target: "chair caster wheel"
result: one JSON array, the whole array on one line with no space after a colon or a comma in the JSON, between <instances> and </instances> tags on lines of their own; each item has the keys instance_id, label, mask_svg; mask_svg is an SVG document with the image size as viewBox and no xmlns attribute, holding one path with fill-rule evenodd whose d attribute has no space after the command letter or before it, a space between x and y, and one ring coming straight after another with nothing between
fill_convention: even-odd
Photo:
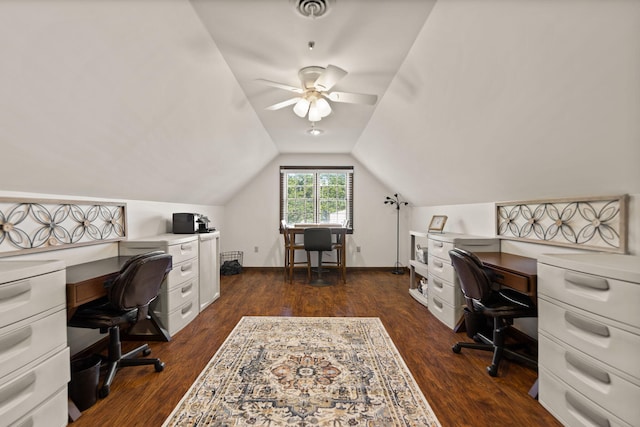
<instances>
[{"instance_id":1,"label":"chair caster wheel","mask_svg":"<svg viewBox=\"0 0 640 427\"><path fill-rule=\"evenodd\" d=\"M110 387L106 385L102 387L101 387L98 392L98 397L102 399L102 398L106 398L109 395L110 391Z\"/></svg>"},{"instance_id":2,"label":"chair caster wheel","mask_svg":"<svg viewBox=\"0 0 640 427\"><path fill-rule=\"evenodd\" d=\"M489 375L493 377L496 377L497 375L497 367L493 365L491 365L486 368Z\"/></svg>"},{"instance_id":3,"label":"chair caster wheel","mask_svg":"<svg viewBox=\"0 0 640 427\"><path fill-rule=\"evenodd\" d=\"M151 349L147 348L148 349L143 350L142 355L145 356L149 356L147 355L151 354Z\"/></svg>"},{"instance_id":4,"label":"chair caster wheel","mask_svg":"<svg viewBox=\"0 0 640 427\"><path fill-rule=\"evenodd\" d=\"M456 344L453 346L452 347L452 351L455 353L459 353L461 352L461 348L460 345Z\"/></svg>"},{"instance_id":5,"label":"chair caster wheel","mask_svg":"<svg viewBox=\"0 0 640 427\"><path fill-rule=\"evenodd\" d=\"M162 362L159 361L154 364L155 370L156 372L160 372L164 370L165 364Z\"/></svg>"}]
</instances>

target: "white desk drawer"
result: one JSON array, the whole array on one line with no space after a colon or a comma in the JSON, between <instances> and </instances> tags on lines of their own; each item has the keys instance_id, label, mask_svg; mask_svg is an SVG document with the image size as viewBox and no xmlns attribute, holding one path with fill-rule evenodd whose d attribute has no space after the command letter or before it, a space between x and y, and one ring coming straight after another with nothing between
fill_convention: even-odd
<instances>
[{"instance_id":1,"label":"white desk drawer","mask_svg":"<svg viewBox=\"0 0 640 427\"><path fill-rule=\"evenodd\" d=\"M52 309L57 308L63 309L66 304L65 289L65 270L60 270L51 273L10 282L0 284L0 327L8 325L42 312Z\"/></svg>"},{"instance_id":2,"label":"white desk drawer","mask_svg":"<svg viewBox=\"0 0 640 427\"><path fill-rule=\"evenodd\" d=\"M455 307L442 301L438 296L434 296L430 289L428 297L428 310L439 320L450 328L454 329L462 315L463 311L463 307Z\"/></svg>"},{"instance_id":3,"label":"white desk drawer","mask_svg":"<svg viewBox=\"0 0 640 427\"><path fill-rule=\"evenodd\" d=\"M565 348L543 334L539 334L539 365L547 369L563 381L583 395L596 402L610 412L630 423L640 421L640 386L629 381L612 372L610 367L594 359L571 348Z\"/></svg>"},{"instance_id":4,"label":"white desk drawer","mask_svg":"<svg viewBox=\"0 0 640 427\"><path fill-rule=\"evenodd\" d=\"M429 272L448 282L452 283L452 284L456 282L456 274L454 269L450 261L441 259L441 258L430 255L428 257L428 266Z\"/></svg>"},{"instance_id":5,"label":"white desk drawer","mask_svg":"<svg viewBox=\"0 0 640 427\"><path fill-rule=\"evenodd\" d=\"M0 378L26 365L44 355L57 349L62 350L66 345L66 311L62 310L50 315L39 315L0 329Z\"/></svg>"},{"instance_id":6,"label":"white desk drawer","mask_svg":"<svg viewBox=\"0 0 640 427\"><path fill-rule=\"evenodd\" d=\"M173 267L165 279L165 283L170 290L183 283L198 277L199 272L198 259L195 259L186 261L179 263L173 263Z\"/></svg>"},{"instance_id":7,"label":"white desk drawer","mask_svg":"<svg viewBox=\"0 0 640 427\"><path fill-rule=\"evenodd\" d=\"M154 305L154 310L161 312L171 312L187 302L192 301L197 297L199 292L198 283L199 278L197 276L170 289L165 289L165 285L163 284L161 292Z\"/></svg>"},{"instance_id":8,"label":"white desk drawer","mask_svg":"<svg viewBox=\"0 0 640 427\"><path fill-rule=\"evenodd\" d=\"M178 332L193 320L199 314L199 308L198 299L196 298L186 302L181 306L170 312L156 312L156 314L159 318L163 326L166 328L170 335L173 335Z\"/></svg>"},{"instance_id":9,"label":"white desk drawer","mask_svg":"<svg viewBox=\"0 0 640 427\"><path fill-rule=\"evenodd\" d=\"M450 242L447 242L436 240L430 238L428 241L428 254L430 259L433 256L437 257L444 260L448 260L450 259L449 255L449 251L454 248L454 243Z\"/></svg>"},{"instance_id":10,"label":"white desk drawer","mask_svg":"<svg viewBox=\"0 0 640 427\"><path fill-rule=\"evenodd\" d=\"M619 280L574 271L544 264L538 262L538 293L581 308L587 311L640 328L640 315L638 311L638 305L640 301L640 284L636 284Z\"/></svg>"},{"instance_id":11,"label":"white desk drawer","mask_svg":"<svg viewBox=\"0 0 640 427\"><path fill-rule=\"evenodd\" d=\"M5 377L6 381L0 387L0 418L3 424L9 425L35 408L66 385L70 378L69 348L66 348L33 368L20 370L9 376Z\"/></svg>"},{"instance_id":12,"label":"white desk drawer","mask_svg":"<svg viewBox=\"0 0 640 427\"><path fill-rule=\"evenodd\" d=\"M169 245L167 252L172 255L174 265L187 260L195 258L198 256L198 240L196 239L195 241L187 242L179 244Z\"/></svg>"},{"instance_id":13,"label":"white desk drawer","mask_svg":"<svg viewBox=\"0 0 640 427\"><path fill-rule=\"evenodd\" d=\"M619 427L633 427L604 409L582 395L556 377L545 368L541 366L539 368L539 400L542 405L564 425L570 427L598 426Z\"/></svg>"},{"instance_id":14,"label":"white desk drawer","mask_svg":"<svg viewBox=\"0 0 640 427\"><path fill-rule=\"evenodd\" d=\"M428 283L429 291L432 295L436 296L441 300L453 306L461 305L464 304L464 300L463 295L459 287L454 286L452 283L445 281L436 276L435 276L430 273L428 277Z\"/></svg>"},{"instance_id":15,"label":"white desk drawer","mask_svg":"<svg viewBox=\"0 0 640 427\"><path fill-rule=\"evenodd\" d=\"M67 385L60 389L57 393L12 425L16 427L60 427L67 426L68 420L68 406Z\"/></svg>"},{"instance_id":16,"label":"white desk drawer","mask_svg":"<svg viewBox=\"0 0 640 427\"><path fill-rule=\"evenodd\" d=\"M640 365L637 361L638 354L640 354L640 335L618 328L612 321L578 309L549 302L543 297L539 297L538 302L539 315L538 320L539 330L613 367L627 373L640 380Z\"/></svg>"}]
</instances>

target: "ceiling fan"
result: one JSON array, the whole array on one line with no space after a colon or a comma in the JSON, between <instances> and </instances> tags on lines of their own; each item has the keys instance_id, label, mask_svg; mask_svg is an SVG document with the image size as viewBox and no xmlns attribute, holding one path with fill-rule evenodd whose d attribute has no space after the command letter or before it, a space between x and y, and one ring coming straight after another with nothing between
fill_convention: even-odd
<instances>
[{"instance_id":1,"label":"ceiling fan","mask_svg":"<svg viewBox=\"0 0 640 427\"><path fill-rule=\"evenodd\" d=\"M325 68L317 66L304 67L297 73L301 82L301 87L296 87L285 84L263 79L256 79L266 85L290 91L299 95L265 108L269 110L278 110L294 104L293 110L295 114L302 118L307 116L309 121L316 122L329 115L332 111L330 104L327 100L334 102L374 105L377 101L377 95L330 91L336 83L347 75L347 71L333 65L329 65Z\"/></svg>"}]
</instances>

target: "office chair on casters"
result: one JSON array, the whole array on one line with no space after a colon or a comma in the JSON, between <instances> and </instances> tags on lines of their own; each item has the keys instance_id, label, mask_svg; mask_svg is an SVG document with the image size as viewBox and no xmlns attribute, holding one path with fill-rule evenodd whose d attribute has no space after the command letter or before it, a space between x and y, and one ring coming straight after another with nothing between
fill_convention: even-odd
<instances>
[{"instance_id":1,"label":"office chair on casters","mask_svg":"<svg viewBox=\"0 0 640 427\"><path fill-rule=\"evenodd\" d=\"M503 356L537 367L537 361L533 358L514 351L505 345L505 338L507 330L513 323L513 319L527 317L537 317L537 311L534 302L527 296L511 289L492 289L491 273L473 253L460 249L452 249L449 253L453 266L457 273L460 285L467 304L467 309L472 313L476 313L493 319L492 339L488 337L481 331L475 334L474 343L464 342L459 342L452 347L453 353L460 353L461 348L470 348L494 352L491 365L486 368L490 376L496 376Z\"/></svg>"},{"instance_id":2,"label":"office chair on casters","mask_svg":"<svg viewBox=\"0 0 640 427\"><path fill-rule=\"evenodd\" d=\"M304 229L304 248L307 252L307 274L309 283L316 286L326 286L331 284L322 279L322 253L325 251L333 251L333 246L331 230L329 228L317 227L312 227ZM318 251L318 278L311 282L311 263L310 252Z\"/></svg>"},{"instance_id":3,"label":"office chair on casters","mask_svg":"<svg viewBox=\"0 0 640 427\"><path fill-rule=\"evenodd\" d=\"M124 264L118 275L108 287L106 297L93 303L89 303L79 308L69 321L69 326L85 328L100 329L101 333L109 333L108 355L102 358L108 366L106 375L102 386L98 392L100 398L107 397L117 369L128 366L153 365L156 372L161 372L164 368L164 363L156 358L138 358L139 353L147 357L151 351L147 343L123 355L120 339L120 325L133 325L139 321L149 319L149 304L157 297L163 280L172 267L172 256L158 251L134 256Z\"/></svg>"}]
</instances>

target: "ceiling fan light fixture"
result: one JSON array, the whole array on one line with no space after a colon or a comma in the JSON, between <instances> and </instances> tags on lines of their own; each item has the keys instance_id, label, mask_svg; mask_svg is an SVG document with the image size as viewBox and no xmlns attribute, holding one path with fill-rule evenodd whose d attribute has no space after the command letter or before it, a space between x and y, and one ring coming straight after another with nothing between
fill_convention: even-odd
<instances>
[{"instance_id":1,"label":"ceiling fan light fixture","mask_svg":"<svg viewBox=\"0 0 640 427\"><path fill-rule=\"evenodd\" d=\"M316 122L321 120L322 116L319 109L317 105L317 101L313 100L310 105L309 110L308 117L309 121Z\"/></svg>"},{"instance_id":2,"label":"ceiling fan light fixture","mask_svg":"<svg viewBox=\"0 0 640 427\"><path fill-rule=\"evenodd\" d=\"M312 126L311 128L306 131L306 133L310 135L315 137L320 135L324 133L325 132L321 129L316 128Z\"/></svg>"},{"instance_id":3,"label":"ceiling fan light fixture","mask_svg":"<svg viewBox=\"0 0 640 427\"><path fill-rule=\"evenodd\" d=\"M310 102L305 98L301 98L295 105L293 108L294 113L298 116L302 118L306 117L308 110L309 112Z\"/></svg>"},{"instance_id":4,"label":"ceiling fan light fixture","mask_svg":"<svg viewBox=\"0 0 640 427\"><path fill-rule=\"evenodd\" d=\"M319 113L321 117L325 117L329 115L332 111L330 104L323 98L319 98L315 103Z\"/></svg>"}]
</instances>

